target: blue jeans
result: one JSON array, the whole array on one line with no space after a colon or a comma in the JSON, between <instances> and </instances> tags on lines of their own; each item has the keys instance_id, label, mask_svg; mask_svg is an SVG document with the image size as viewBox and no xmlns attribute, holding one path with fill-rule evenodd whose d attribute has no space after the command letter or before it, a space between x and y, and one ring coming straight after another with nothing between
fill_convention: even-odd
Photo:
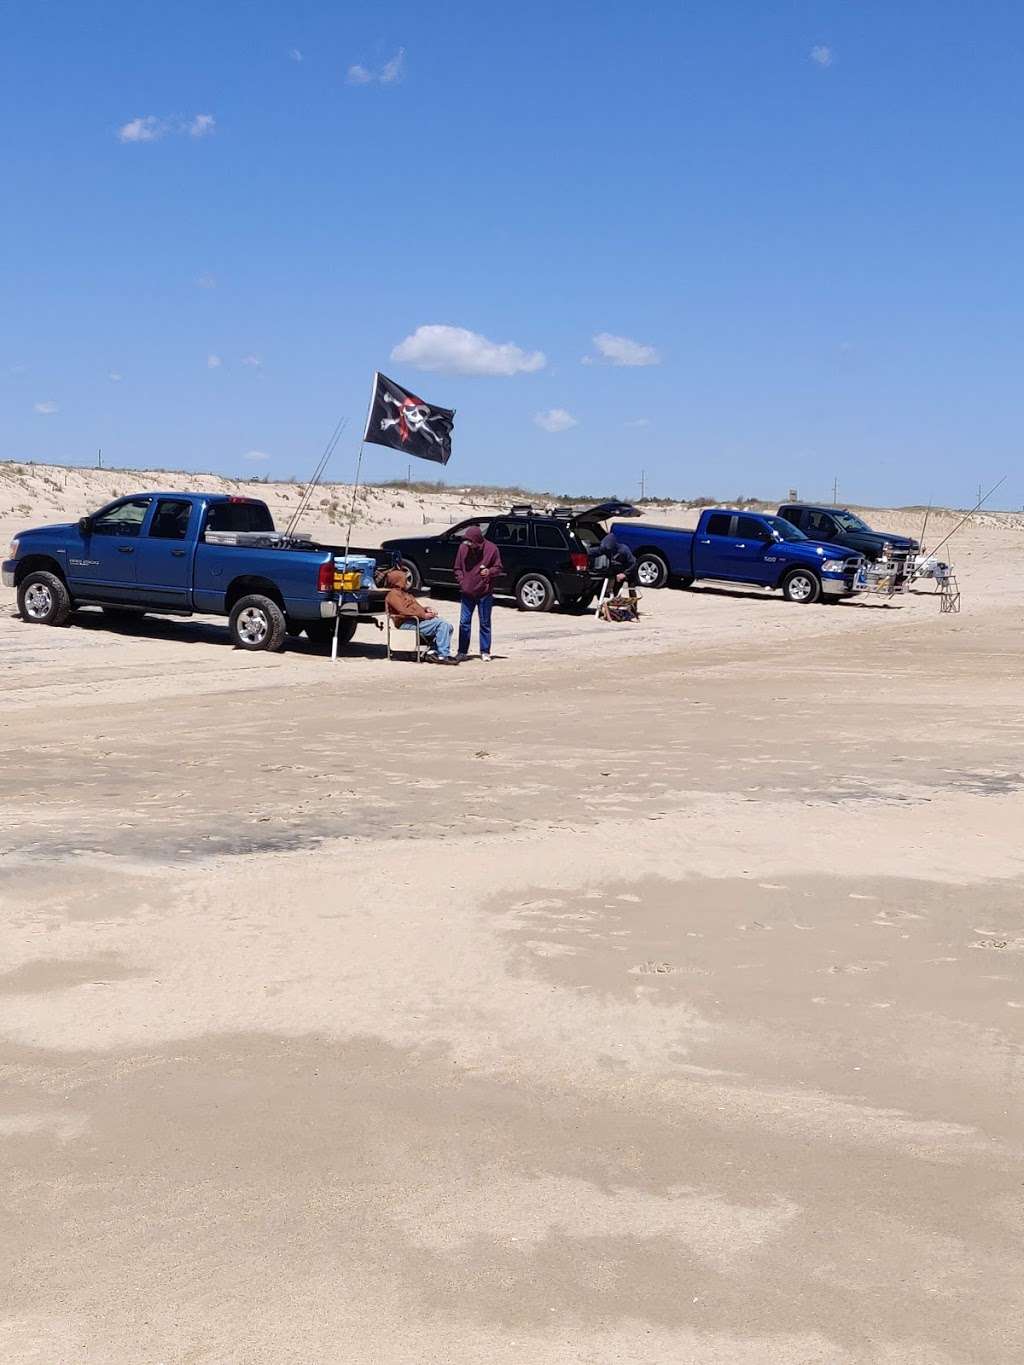
<instances>
[{"instance_id":1,"label":"blue jeans","mask_svg":"<svg viewBox=\"0 0 1024 1365\"><path fill-rule=\"evenodd\" d=\"M459 632L459 653L464 656L469 650L473 613L476 608L479 613L479 637L481 654L490 654L492 640L491 621L493 601L493 595L489 594L480 598L461 596L461 606Z\"/></svg>"},{"instance_id":2,"label":"blue jeans","mask_svg":"<svg viewBox=\"0 0 1024 1365\"><path fill-rule=\"evenodd\" d=\"M432 648L436 649L439 656L443 658L449 656L453 629L450 623L442 618L436 617L418 621L421 638L427 641ZM414 629L417 623L410 621L401 624L400 629Z\"/></svg>"}]
</instances>

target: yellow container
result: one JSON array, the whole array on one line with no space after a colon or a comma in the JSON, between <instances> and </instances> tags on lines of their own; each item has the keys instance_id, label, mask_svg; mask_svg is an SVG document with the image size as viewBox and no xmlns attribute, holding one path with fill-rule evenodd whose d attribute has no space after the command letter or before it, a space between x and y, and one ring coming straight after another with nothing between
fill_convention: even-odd
<instances>
[{"instance_id":1,"label":"yellow container","mask_svg":"<svg viewBox=\"0 0 1024 1365\"><path fill-rule=\"evenodd\" d=\"M342 592L355 592L360 589L362 582L362 574L360 570L347 570L340 572L336 572L334 576L334 590Z\"/></svg>"}]
</instances>

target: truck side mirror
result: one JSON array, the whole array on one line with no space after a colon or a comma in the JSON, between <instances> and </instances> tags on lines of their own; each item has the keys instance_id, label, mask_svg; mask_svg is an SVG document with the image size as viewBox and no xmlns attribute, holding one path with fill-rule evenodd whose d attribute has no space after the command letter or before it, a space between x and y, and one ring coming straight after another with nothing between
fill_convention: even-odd
<instances>
[{"instance_id":1,"label":"truck side mirror","mask_svg":"<svg viewBox=\"0 0 1024 1365\"><path fill-rule=\"evenodd\" d=\"M91 529L91 519L87 516L83 516L78 521L77 526L80 533L84 536L90 535Z\"/></svg>"}]
</instances>

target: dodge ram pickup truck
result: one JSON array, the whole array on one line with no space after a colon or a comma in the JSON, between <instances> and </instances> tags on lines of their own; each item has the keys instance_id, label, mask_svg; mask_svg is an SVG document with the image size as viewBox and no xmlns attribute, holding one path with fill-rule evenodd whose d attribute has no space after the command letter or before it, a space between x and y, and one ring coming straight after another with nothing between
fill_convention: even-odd
<instances>
[{"instance_id":1,"label":"dodge ram pickup truck","mask_svg":"<svg viewBox=\"0 0 1024 1365\"><path fill-rule=\"evenodd\" d=\"M343 548L318 544L307 538L276 533L269 508L260 500L227 495L148 492L120 498L77 522L30 529L16 535L1 571L3 585L15 588L21 619L34 624L65 625L79 606L97 605L112 616L145 613L186 617L195 613L227 616L232 643L243 650L281 650L287 636L303 633L314 642L329 642L338 624L339 643L349 643L359 621L377 621L385 594L372 586L375 561L389 565L398 558L380 551L351 549L345 561Z\"/></svg>"},{"instance_id":2,"label":"dodge ram pickup truck","mask_svg":"<svg viewBox=\"0 0 1024 1365\"><path fill-rule=\"evenodd\" d=\"M729 509L709 509L702 512L696 531L638 523L615 523L612 529L617 538L632 550L637 560L636 575L639 585L651 588L663 587L672 576L689 588L695 581L708 579L780 589L788 601L802 603L833 602L853 594L855 577L863 557L840 546L808 539L805 534L780 517Z\"/></svg>"}]
</instances>

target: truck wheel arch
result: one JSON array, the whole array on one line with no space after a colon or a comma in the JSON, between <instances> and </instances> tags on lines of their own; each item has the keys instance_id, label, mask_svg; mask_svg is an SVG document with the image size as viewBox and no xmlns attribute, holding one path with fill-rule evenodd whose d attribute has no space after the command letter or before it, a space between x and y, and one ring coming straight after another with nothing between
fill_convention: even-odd
<instances>
[{"instance_id":1,"label":"truck wheel arch","mask_svg":"<svg viewBox=\"0 0 1024 1365\"><path fill-rule=\"evenodd\" d=\"M229 613L235 604L243 597L254 594L265 596L277 604L284 611L285 604L279 587L272 581L257 575L243 575L232 580L225 592L225 610Z\"/></svg>"},{"instance_id":2,"label":"truck wheel arch","mask_svg":"<svg viewBox=\"0 0 1024 1365\"><path fill-rule=\"evenodd\" d=\"M28 574L39 571L52 573L67 585L66 575L63 566L51 556L43 554L31 554L19 560L15 572L15 586L19 585Z\"/></svg>"}]
</instances>

